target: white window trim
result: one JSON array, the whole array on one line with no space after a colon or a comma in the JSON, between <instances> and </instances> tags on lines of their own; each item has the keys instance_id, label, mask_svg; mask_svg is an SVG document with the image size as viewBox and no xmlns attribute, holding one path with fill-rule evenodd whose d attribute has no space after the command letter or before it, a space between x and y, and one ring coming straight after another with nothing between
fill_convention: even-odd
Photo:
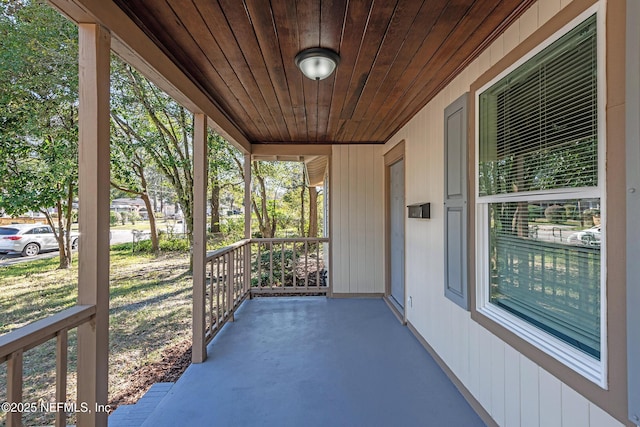
<instances>
[{"instance_id":1,"label":"white window trim","mask_svg":"<svg viewBox=\"0 0 640 427\"><path fill-rule=\"evenodd\" d=\"M589 380L606 389L608 385L607 358L607 310L606 287L607 274L606 194L606 73L605 39L606 31L605 6L604 1L594 5L582 13L557 32L517 61L475 92L475 151L476 239L476 310ZM479 189L479 98L482 93L501 79L594 14L597 22L598 98L598 186L586 188L567 188L539 191L524 192L517 195L498 195L480 196ZM600 317L601 321L600 360L594 358L503 309L489 302L489 261L488 244L489 240L488 219L488 203L511 201L599 198L601 206L601 221L602 227L601 256Z\"/></svg>"}]
</instances>

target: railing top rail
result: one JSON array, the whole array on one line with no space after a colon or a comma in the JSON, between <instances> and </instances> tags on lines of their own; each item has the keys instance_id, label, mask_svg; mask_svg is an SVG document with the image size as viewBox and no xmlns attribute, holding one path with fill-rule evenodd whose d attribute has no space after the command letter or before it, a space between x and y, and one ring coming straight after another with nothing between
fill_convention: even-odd
<instances>
[{"instance_id":1,"label":"railing top rail","mask_svg":"<svg viewBox=\"0 0 640 427\"><path fill-rule=\"evenodd\" d=\"M249 239L243 239L228 246L212 251L207 252L206 260L209 261L214 258L221 256L234 250L240 247L250 243L252 241Z\"/></svg>"},{"instance_id":2,"label":"railing top rail","mask_svg":"<svg viewBox=\"0 0 640 427\"><path fill-rule=\"evenodd\" d=\"M0 336L0 362L6 360L7 357L16 351L21 350L28 350L56 336L60 331L73 328L90 320L96 313L96 307L93 305L76 305L46 318L36 321L4 335Z\"/></svg>"},{"instance_id":3,"label":"railing top rail","mask_svg":"<svg viewBox=\"0 0 640 427\"><path fill-rule=\"evenodd\" d=\"M295 237L293 238L257 238L251 239L251 243L288 243L311 242L309 243L315 242L326 243L330 241L328 237Z\"/></svg>"}]
</instances>

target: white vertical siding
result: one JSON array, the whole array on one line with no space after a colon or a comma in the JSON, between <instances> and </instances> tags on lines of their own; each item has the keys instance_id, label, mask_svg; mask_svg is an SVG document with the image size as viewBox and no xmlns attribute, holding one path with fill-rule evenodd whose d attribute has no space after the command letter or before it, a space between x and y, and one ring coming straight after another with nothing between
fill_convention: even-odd
<instances>
[{"instance_id":1,"label":"white vertical siding","mask_svg":"<svg viewBox=\"0 0 640 427\"><path fill-rule=\"evenodd\" d=\"M383 199L384 191L383 184L384 178L383 145L362 145L340 146L335 145L332 152L332 165L331 186L332 196L330 210L332 217L332 227L331 234L333 250L332 266L333 292L339 294L357 294L384 293L384 227L383 218L384 206Z\"/></svg>"},{"instance_id":2,"label":"white vertical siding","mask_svg":"<svg viewBox=\"0 0 640 427\"><path fill-rule=\"evenodd\" d=\"M541 368L539 376L539 386L540 406L546 409L540 412L540 425L552 427L561 427L562 425L561 419L562 409L562 383L556 378Z\"/></svg>"},{"instance_id":3,"label":"white vertical siding","mask_svg":"<svg viewBox=\"0 0 640 427\"><path fill-rule=\"evenodd\" d=\"M500 426L621 426L619 422L490 332L471 320L470 315L444 297L443 285L444 273L443 247L444 243L442 211L443 189L443 120L444 108L468 90L472 82L567 5L568 0L539 0L499 38L388 142L382 153L401 141L405 140L406 166L406 203L431 202L432 219L428 220L406 220L406 273L407 295L412 297L413 305L406 308L408 320L432 347L469 391ZM336 180L355 179L354 174L361 175L365 172L359 169L343 171L346 175L335 176ZM348 148L338 148L334 153L338 152L355 167L361 165L349 156ZM348 235L352 246L362 244L351 231ZM374 252L382 261L384 247L381 243ZM350 216L359 213L351 205ZM353 284L343 285L353 293ZM384 207L381 200L378 205L383 213ZM355 247L351 247L352 259L362 259L353 257ZM383 189L379 182L373 187ZM334 213L341 214L337 206ZM385 168L379 164L380 172Z\"/></svg>"}]
</instances>

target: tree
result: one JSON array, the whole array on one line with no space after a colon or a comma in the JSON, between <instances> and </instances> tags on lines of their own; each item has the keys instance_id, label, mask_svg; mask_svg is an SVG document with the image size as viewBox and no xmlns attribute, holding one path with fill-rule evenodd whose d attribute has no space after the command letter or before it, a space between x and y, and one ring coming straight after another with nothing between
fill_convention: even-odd
<instances>
[{"instance_id":1,"label":"tree","mask_svg":"<svg viewBox=\"0 0 640 427\"><path fill-rule=\"evenodd\" d=\"M193 228L193 174L192 149L193 115L130 66L116 59L112 75L115 85L122 87L122 92L126 94L126 108L116 114L118 122L122 124L157 168L171 184L183 213L189 240L191 240Z\"/></svg>"},{"instance_id":2,"label":"tree","mask_svg":"<svg viewBox=\"0 0 640 427\"><path fill-rule=\"evenodd\" d=\"M145 147L145 137L152 134L155 130L146 117L146 111L136 103L136 99L128 80L120 77L127 72L122 61L115 59L111 62L113 73L117 78L112 79L111 92L111 169L112 173L111 186L130 195L139 196L144 202L150 223L150 235L153 252L157 254L159 250L159 243L156 224L155 212L151 202L147 172L152 159Z\"/></svg>"},{"instance_id":3,"label":"tree","mask_svg":"<svg viewBox=\"0 0 640 427\"><path fill-rule=\"evenodd\" d=\"M309 195L309 227L307 237L318 237L318 192L315 186L308 187Z\"/></svg>"},{"instance_id":4,"label":"tree","mask_svg":"<svg viewBox=\"0 0 640 427\"><path fill-rule=\"evenodd\" d=\"M111 166L111 185L124 192L138 196L144 201L150 224L150 235L153 252L157 254L159 250L159 244L155 214L149 194L149 186L146 174L146 168L149 163L149 158L144 150L140 149L134 140L136 136L117 114L112 111Z\"/></svg>"},{"instance_id":5,"label":"tree","mask_svg":"<svg viewBox=\"0 0 640 427\"><path fill-rule=\"evenodd\" d=\"M78 101L77 29L55 11L41 2L24 0L0 4L0 35L2 42L0 53L0 160L0 208L10 215L21 215L28 211L41 211L54 231L60 251L60 268L70 268L72 260L70 230L73 217L73 202L77 194L77 113Z\"/></svg>"},{"instance_id":6,"label":"tree","mask_svg":"<svg viewBox=\"0 0 640 427\"><path fill-rule=\"evenodd\" d=\"M240 186L243 182L239 175L240 175L234 165L234 159L240 156L240 152L221 136L215 132L210 130L208 134L209 162L209 200L211 215L210 232L217 233L221 232L220 221L220 194L222 190L229 187Z\"/></svg>"}]
</instances>

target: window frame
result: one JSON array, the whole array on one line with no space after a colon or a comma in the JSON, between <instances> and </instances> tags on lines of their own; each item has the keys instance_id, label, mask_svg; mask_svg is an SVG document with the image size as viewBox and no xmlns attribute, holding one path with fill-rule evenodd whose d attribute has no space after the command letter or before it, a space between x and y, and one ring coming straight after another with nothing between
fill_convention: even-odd
<instances>
[{"instance_id":1,"label":"window frame","mask_svg":"<svg viewBox=\"0 0 640 427\"><path fill-rule=\"evenodd\" d=\"M474 110L474 159L475 233L476 245L475 262L476 266L475 311L486 317L602 388L607 389L607 314L606 283L607 279L606 186L606 61L605 53L606 31L605 22L606 18L605 9L599 2L584 11L477 89L473 94ZM597 82L598 136L598 183L597 187L563 188L539 191L481 196L479 189L480 95L510 73L593 15L596 15L597 35L597 62L598 78ZM602 238L601 243L600 298L600 361L545 331L533 325L490 302L489 239L488 213L490 203L526 201L535 200L581 199L582 198L599 198L601 207Z\"/></svg>"}]
</instances>

